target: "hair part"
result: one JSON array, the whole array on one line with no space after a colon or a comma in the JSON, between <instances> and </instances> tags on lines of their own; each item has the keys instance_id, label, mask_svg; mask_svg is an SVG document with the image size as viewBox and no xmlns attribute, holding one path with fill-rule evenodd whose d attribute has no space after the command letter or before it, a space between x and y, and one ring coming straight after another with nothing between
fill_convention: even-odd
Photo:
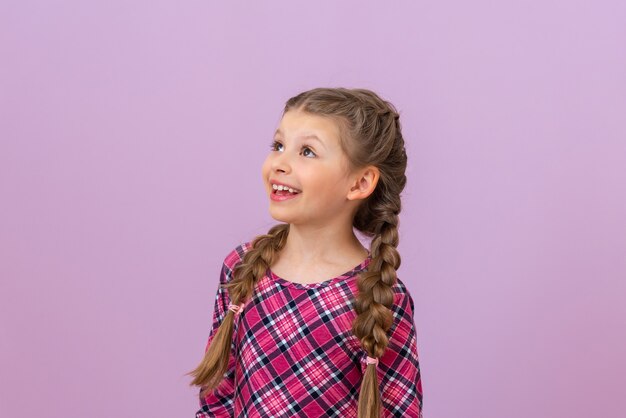
<instances>
[{"instance_id":1,"label":"hair part","mask_svg":"<svg viewBox=\"0 0 626 418\"><path fill-rule=\"evenodd\" d=\"M402 262L397 248L399 240L398 226L401 207L401 193L406 184L407 157L398 113L393 105L369 89L315 88L294 96L286 102L283 112L298 110L320 116L332 118L338 125L340 132L340 144L352 171L372 165L379 169L380 175L374 191L360 203L353 219L353 227L371 239L370 248L371 260L366 270L359 272L357 283L358 292L354 305L357 315L352 324L352 331L369 357L381 358L388 345L388 332L393 322L392 308L394 300L393 287L396 283L396 272ZM250 248L233 270L232 280L222 286L228 289L231 304L240 304L252 297L256 283L266 274L267 268L273 265L285 244L289 231L289 224L274 225L266 234L255 237ZM234 312L228 311L208 347L201 363L189 374L195 377L190 384L202 387L201 396L217 387L228 367L233 333ZM379 418L381 409L380 392L376 365L367 365L360 388L358 403L358 418Z\"/></svg>"}]
</instances>

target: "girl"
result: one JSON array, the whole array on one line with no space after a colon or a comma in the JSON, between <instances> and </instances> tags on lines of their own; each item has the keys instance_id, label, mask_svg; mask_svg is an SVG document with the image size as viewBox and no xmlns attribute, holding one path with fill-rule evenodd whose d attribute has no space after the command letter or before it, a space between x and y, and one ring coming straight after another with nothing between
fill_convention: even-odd
<instances>
[{"instance_id":1,"label":"girl","mask_svg":"<svg viewBox=\"0 0 626 418\"><path fill-rule=\"evenodd\" d=\"M396 274L401 261L397 248L401 193L405 186L407 158L398 114L393 105L366 89L317 88L302 93L288 100L262 171L271 216L278 221L268 232L238 246L225 257L215 300L213 322L203 360L191 374L194 378L190 385L200 386L200 408L195 417L385 417L422 418L422 388L413 315L414 306L411 294ZM354 228L372 239L368 249L363 247L354 233Z\"/></svg>"}]
</instances>

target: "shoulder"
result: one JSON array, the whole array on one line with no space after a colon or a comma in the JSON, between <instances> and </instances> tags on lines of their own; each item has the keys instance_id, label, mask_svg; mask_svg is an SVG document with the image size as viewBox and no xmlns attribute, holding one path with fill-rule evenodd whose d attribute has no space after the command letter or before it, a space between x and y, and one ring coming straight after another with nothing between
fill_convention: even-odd
<instances>
[{"instance_id":1,"label":"shoulder","mask_svg":"<svg viewBox=\"0 0 626 418\"><path fill-rule=\"evenodd\" d=\"M238 264L242 261L245 254L248 251L252 248L252 241L247 241L239 244L234 248L228 252L224 258L222 269L222 277L221 282L225 283L231 280L233 271L237 264Z\"/></svg>"},{"instance_id":2,"label":"shoulder","mask_svg":"<svg viewBox=\"0 0 626 418\"><path fill-rule=\"evenodd\" d=\"M245 254L251 247L251 242L244 242L239 244L233 249L228 252L225 257L223 262L225 266L232 269L237 264L242 260Z\"/></svg>"},{"instance_id":3,"label":"shoulder","mask_svg":"<svg viewBox=\"0 0 626 418\"><path fill-rule=\"evenodd\" d=\"M409 289L402 280L398 277L396 277L396 283L393 287L394 295L394 305L398 307L405 307L405 309L410 309L411 314L414 310L414 304L413 300L412 295Z\"/></svg>"}]
</instances>

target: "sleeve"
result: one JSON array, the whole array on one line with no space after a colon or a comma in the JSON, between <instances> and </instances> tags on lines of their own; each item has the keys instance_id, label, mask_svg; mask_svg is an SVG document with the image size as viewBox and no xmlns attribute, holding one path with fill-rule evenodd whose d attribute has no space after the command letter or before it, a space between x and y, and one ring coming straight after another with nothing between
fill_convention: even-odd
<instances>
[{"instance_id":1,"label":"sleeve","mask_svg":"<svg viewBox=\"0 0 626 418\"><path fill-rule=\"evenodd\" d=\"M388 333L389 341L386 351L380 359L376 369L381 392L382 417L422 418L423 395L421 377L416 338L416 330L413 316L414 306L413 299L407 288L401 285L402 292L395 294L395 300L392 308L393 316L393 323ZM363 357L362 368L363 373L367 365L365 360L366 352Z\"/></svg>"},{"instance_id":2,"label":"sleeve","mask_svg":"<svg viewBox=\"0 0 626 418\"><path fill-rule=\"evenodd\" d=\"M199 396L200 404L200 408L196 413L195 418L230 418L234 415L235 365L234 342L231 346L231 353L228 368L220 385L211 392L207 393L205 397ZM223 320L227 311L227 307L230 302L227 289L218 286L215 298L212 323L207 343L205 349L205 354L217 329ZM220 278L220 284L226 283L230 276L231 271L225 261L222 267Z\"/></svg>"}]
</instances>

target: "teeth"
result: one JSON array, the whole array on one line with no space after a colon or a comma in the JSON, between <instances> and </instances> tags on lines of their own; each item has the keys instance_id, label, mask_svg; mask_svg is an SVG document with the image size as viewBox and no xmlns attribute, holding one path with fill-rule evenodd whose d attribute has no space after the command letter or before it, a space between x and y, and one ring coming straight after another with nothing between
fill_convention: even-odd
<instances>
[{"instance_id":1,"label":"teeth","mask_svg":"<svg viewBox=\"0 0 626 418\"><path fill-rule=\"evenodd\" d=\"M293 193L300 192L296 189L294 189L286 187L287 186L273 184L272 186L274 190L278 190L282 191L283 190L287 190L291 193Z\"/></svg>"}]
</instances>

